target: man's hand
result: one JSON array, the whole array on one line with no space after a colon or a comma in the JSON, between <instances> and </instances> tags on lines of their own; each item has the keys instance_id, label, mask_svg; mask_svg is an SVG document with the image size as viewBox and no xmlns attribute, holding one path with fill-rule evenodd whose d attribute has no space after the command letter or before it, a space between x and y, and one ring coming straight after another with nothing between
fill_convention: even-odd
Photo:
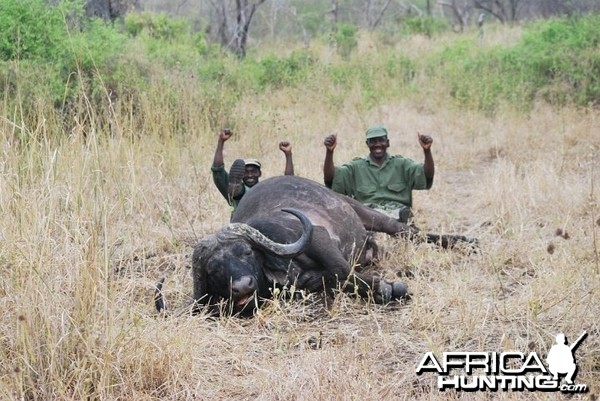
<instances>
[{"instance_id":1,"label":"man's hand","mask_svg":"<svg viewBox=\"0 0 600 401\"><path fill-rule=\"evenodd\" d=\"M219 137L219 139L224 142L231 138L231 137L233 134L233 133L230 128L225 128L220 132Z\"/></svg>"},{"instance_id":2,"label":"man's hand","mask_svg":"<svg viewBox=\"0 0 600 401\"><path fill-rule=\"evenodd\" d=\"M425 150L429 150L431 148L433 141L432 137L428 135L423 135L419 133L417 133L418 138L420 146Z\"/></svg>"},{"instance_id":3,"label":"man's hand","mask_svg":"<svg viewBox=\"0 0 600 401\"><path fill-rule=\"evenodd\" d=\"M279 148L284 154L288 155L291 153L292 147L290 142L286 141L283 141L279 143Z\"/></svg>"},{"instance_id":4,"label":"man's hand","mask_svg":"<svg viewBox=\"0 0 600 401\"><path fill-rule=\"evenodd\" d=\"M324 144L327 150L330 151L334 151L334 150L336 146L337 139L336 135L328 135L324 140Z\"/></svg>"}]
</instances>

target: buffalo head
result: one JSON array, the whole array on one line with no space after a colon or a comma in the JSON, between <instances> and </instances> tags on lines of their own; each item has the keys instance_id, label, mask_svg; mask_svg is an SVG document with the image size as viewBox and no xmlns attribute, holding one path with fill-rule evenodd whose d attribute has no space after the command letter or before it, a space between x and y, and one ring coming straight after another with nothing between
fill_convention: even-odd
<instances>
[{"instance_id":1,"label":"buffalo head","mask_svg":"<svg viewBox=\"0 0 600 401\"><path fill-rule=\"evenodd\" d=\"M217 233L204 238L199 242L194 251L192 264L194 289L193 298L199 304L211 304L224 300L229 302L229 306L233 312L239 312L245 309L251 309L257 296L261 298L270 296L272 284L267 277L263 268L265 258L268 254L284 259L290 259L304 252L311 242L312 238L313 227L309 219L299 210L289 208L282 210L295 216L301 221L303 228L302 235L294 243L284 244L275 242L256 229L245 223L232 223Z\"/></svg>"}]
</instances>

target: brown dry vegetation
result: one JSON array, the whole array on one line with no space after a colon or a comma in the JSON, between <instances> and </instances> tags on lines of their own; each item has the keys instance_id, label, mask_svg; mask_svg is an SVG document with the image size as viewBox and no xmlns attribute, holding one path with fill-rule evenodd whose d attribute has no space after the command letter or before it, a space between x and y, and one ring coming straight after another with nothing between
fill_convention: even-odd
<instances>
[{"instance_id":1,"label":"brown dry vegetation","mask_svg":"<svg viewBox=\"0 0 600 401\"><path fill-rule=\"evenodd\" d=\"M217 138L199 114L182 112L193 132L169 136L169 115L162 114L160 103L140 106L150 108L138 139L92 131L85 136L78 126L61 140L50 140L45 126L25 127L32 139L30 147L18 146L15 127L4 117L0 123L0 399L63 400L185 400L232 399L242 400L521 399L565 399L565 395L548 393L439 393L434 375L415 376L415 368L427 351L536 351L544 358L559 331L572 341L585 329L589 335L577 351L578 383L587 383L591 392L574 398L597 399L600 380L600 273L598 250L600 244L599 177L600 117L596 109L553 108L541 103L525 116L507 106L493 117L453 107L440 87L426 88L416 95L364 110L360 91L353 92L341 105L329 102L324 82L319 91L286 89L242 100L234 113L236 137L226 144L226 165L239 156L259 158L263 163L263 178L283 173L284 157L277 149L278 140L291 140L297 174L322 182L323 136L338 133L337 164L366 153L362 134L368 124L382 122L390 128L391 151L419 160L423 157L415 136L418 131L433 135L436 176L433 189L416 193L417 225L432 232L463 233L480 238L480 253L442 250L381 237L387 253L382 262L386 276L406 279L414 295L408 304L382 306L340 295L327 309L313 296L302 302L272 301L252 319L176 316L158 317L152 306L153 287L158 278L166 275L165 293L172 308L184 303L191 290L190 255L194 242L229 222L229 208L212 184L209 170ZM114 119L126 130L132 111L123 106Z\"/></svg>"}]
</instances>

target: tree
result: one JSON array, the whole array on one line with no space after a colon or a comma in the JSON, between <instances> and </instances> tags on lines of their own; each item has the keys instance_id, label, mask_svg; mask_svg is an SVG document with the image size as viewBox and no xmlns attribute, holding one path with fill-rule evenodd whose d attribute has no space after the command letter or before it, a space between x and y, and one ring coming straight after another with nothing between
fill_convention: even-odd
<instances>
[{"instance_id":1,"label":"tree","mask_svg":"<svg viewBox=\"0 0 600 401\"><path fill-rule=\"evenodd\" d=\"M479 9L493 16L503 24L507 22L516 22L519 18L519 13L522 0L475 0L474 3L475 8Z\"/></svg>"},{"instance_id":2,"label":"tree","mask_svg":"<svg viewBox=\"0 0 600 401\"><path fill-rule=\"evenodd\" d=\"M439 4L450 9L459 26L458 30L460 33L464 32L464 29L468 22L469 17L472 4L467 0L462 1L462 5L458 4L458 0L451 0L449 1L438 1L438 5Z\"/></svg>"},{"instance_id":3,"label":"tree","mask_svg":"<svg viewBox=\"0 0 600 401\"><path fill-rule=\"evenodd\" d=\"M332 32L335 33L337 29L338 22L339 16L338 17L339 5L338 0L331 0L331 7L329 11L326 12L329 16L330 21L332 29Z\"/></svg>"},{"instance_id":4,"label":"tree","mask_svg":"<svg viewBox=\"0 0 600 401\"><path fill-rule=\"evenodd\" d=\"M140 5L139 0L87 0L85 10L86 8L86 14L91 17L96 17L112 21L122 17L129 11L136 9L140 9Z\"/></svg>"},{"instance_id":5,"label":"tree","mask_svg":"<svg viewBox=\"0 0 600 401\"><path fill-rule=\"evenodd\" d=\"M216 13L217 21L217 34L222 46L230 49L242 60L246 55L247 40L251 22L257 8L267 0L257 0L253 1L245 0L234 0L234 7L231 6L231 2L226 0L209 0Z\"/></svg>"},{"instance_id":6,"label":"tree","mask_svg":"<svg viewBox=\"0 0 600 401\"><path fill-rule=\"evenodd\" d=\"M392 0L384 0L378 9L379 10L374 10L375 4L375 0L364 0L364 8L365 24L369 30L375 29L380 22L389 6Z\"/></svg>"}]
</instances>

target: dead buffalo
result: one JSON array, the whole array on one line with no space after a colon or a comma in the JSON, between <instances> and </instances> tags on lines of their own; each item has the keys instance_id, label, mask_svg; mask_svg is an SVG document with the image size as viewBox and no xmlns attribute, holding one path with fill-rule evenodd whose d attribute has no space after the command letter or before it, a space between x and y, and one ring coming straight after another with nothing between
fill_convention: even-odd
<instances>
[{"instance_id":1,"label":"dead buffalo","mask_svg":"<svg viewBox=\"0 0 600 401\"><path fill-rule=\"evenodd\" d=\"M308 179L292 176L282 176L263 180L244 195L232 217L231 223L215 234L203 238L196 246L192 256L193 297L196 304L203 305L227 301L232 311L252 310L256 300L270 297L274 288L294 285L298 289L314 292L324 292L330 295L338 288L364 297L370 296L380 304L407 297L407 286L400 282L391 282L374 275L357 272L355 268L366 264L368 251L373 249L368 231L384 232L393 235L416 235L416 230ZM162 281L157 288L156 307L160 310L164 308L161 292Z\"/></svg>"}]
</instances>

